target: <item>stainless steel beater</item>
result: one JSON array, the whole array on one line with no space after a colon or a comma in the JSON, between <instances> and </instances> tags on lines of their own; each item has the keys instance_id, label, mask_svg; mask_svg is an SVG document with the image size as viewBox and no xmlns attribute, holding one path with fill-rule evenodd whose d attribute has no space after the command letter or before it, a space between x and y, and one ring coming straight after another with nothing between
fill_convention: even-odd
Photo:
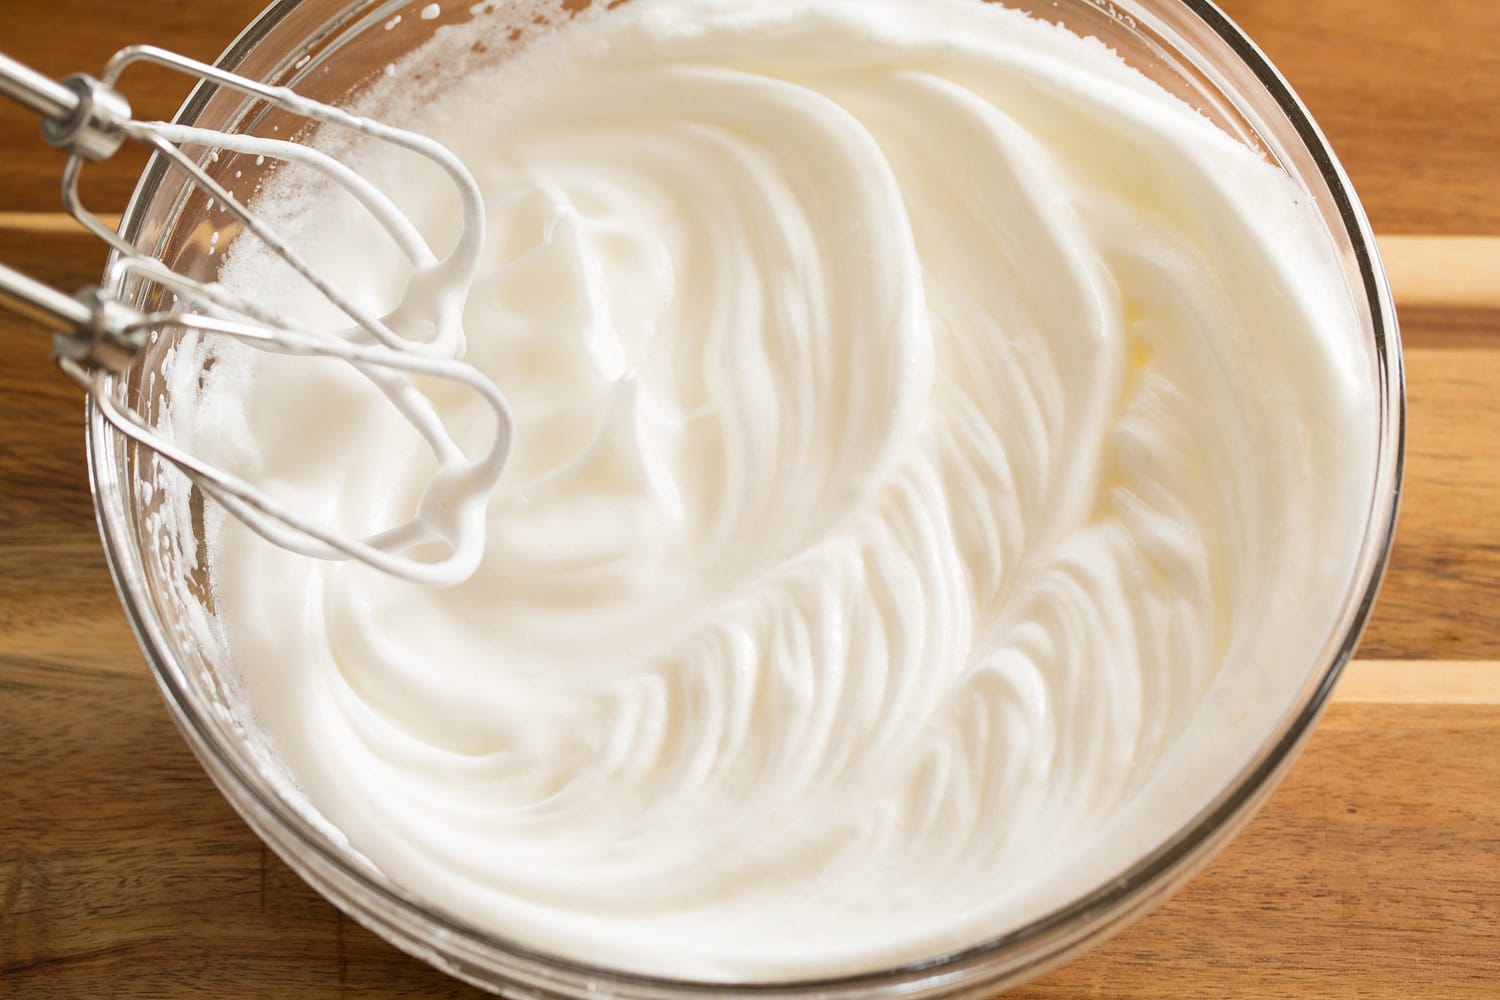
<instances>
[{"instance_id":1,"label":"stainless steel beater","mask_svg":"<svg viewBox=\"0 0 1500 1000\"><path fill-rule=\"evenodd\" d=\"M133 46L115 53L98 79L80 75L56 82L0 53L0 93L41 115L45 140L70 154L63 173L63 203L72 216L115 250L101 285L69 297L0 263L0 303L54 330L54 357L62 370L80 385L115 429L180 469L193 483L264 538L314 559L354 559L410 581L445 586L469 577L483 552L483 505L471 502L494 486L509 453L512 426L505 399L486 375L454 358L462 350L461 301L443 306L430 340L409 339L398 332L395 312L381 317L360 306L318 275L277 232L213 177L206 167L223 150L299 163L320 173L353 196L406 255L415 276L439 274L465 282L473 276L482 242L482 202L474 179L457 159L437 142L152 46ZM402 524L365 538L350 538L295 513L249 482L198 458L156 431L142 416L121 404L112 390L155 334L175 331L225 337L275 353L340 359L365 376L421 434L443 471L429 483L415 514ZM176 168L307 281L351 322L349 328L332 333L297 328L267 306L173 271L126 240L81 202L78 179L84 164L112 157L127 140L141 143ZM115 84L127 66L144 61L245 95L313 122L398 146L434 162L453 183L468 222L455 248L441 261L392 202L367 179L332 157L306 144L135 119ZM471 460L449 436L430 401L409 381L408 375L430 376L458 383L475 393L495 413L494 439L485 453ZM142 311L120 297L131 280L155 283L175 304L168 310ZM203 150L196 159L184 147Z\"/></svg>"}]
</instances>

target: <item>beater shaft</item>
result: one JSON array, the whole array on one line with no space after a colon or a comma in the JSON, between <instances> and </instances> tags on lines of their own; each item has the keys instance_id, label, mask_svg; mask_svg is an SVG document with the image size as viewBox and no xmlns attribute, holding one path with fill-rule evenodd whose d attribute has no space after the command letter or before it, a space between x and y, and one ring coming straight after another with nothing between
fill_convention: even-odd
<instances>
[{"instance_id":1,"label":"beater shaft","mask_svg":"<svg viewBox=\"0 0 1500 1000\"><path fill-rule=\"evenodd\" d=\"M85 161L98 162L113 155L125 141L124 127L132 118L129 103L111 86L87 75L75 74L57 83L0 52L0 92L42 116L44 137L48 143Z\"/></svg>"},{"instance_id":2,"label":"beater shaft","mask_svg":"<svg viewBox=\"0 0 1500 1000\"><path fill-rule=\"evenodd\" d=\"M0 304L11 310L44 326L52 327L61 326L71 329L86 325L93 319L87 305L3 264L0 264Z\"/></svg>"},{"instance_id":3,"label":"beater shaft","mask_svg":"<svg viewBox=\"0 0 1500 1000\"><path fill-rule=\"evenodd\" d=\"M67 119L77 112L80 99L72 90L0 52L0 93L19 103L47 119Z\"/></svg>"}]
</instances>

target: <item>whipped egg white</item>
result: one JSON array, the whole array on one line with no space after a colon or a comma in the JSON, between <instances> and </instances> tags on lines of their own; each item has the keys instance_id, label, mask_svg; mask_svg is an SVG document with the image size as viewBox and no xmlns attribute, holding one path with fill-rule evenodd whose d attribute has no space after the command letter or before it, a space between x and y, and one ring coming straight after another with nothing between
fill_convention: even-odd
<instances>
[{"instance_id":1,"label":"whipped egg white","mask_svg":"<svg viewBox=\"0 0 1500 1000\"><path fill-rule=\"evenodd\" d=\"M276 550L231 519L210 517L208 554L215 604L248 705L309 804L394 883L434 907L529 947L638 972L726 981L769 981L871 971L973 945L1048 913L1117 875L1184 825L1249 762L1316 663L1352 578L1374 473L1373 366L1329 240L1307 195L1284 173L1093 40L976 0L635 0L583 14L505 58L431 70L489 37L486 18L442 31L415 58L441 80L420 102L403 98L400 72L377 83L362 109L444 142L477 177L486 202L485 246L463 315L466 355L509 400L514 450L488 506L483 561L466 583L437 590ZM327 364L221 348L182 433L196 451L343 525L384 524L419 498L432 458L351 373ZM378 312L399 297L404 262L348 206L309 183L272 178L255 205L343 292ZM462 214L401 157L366 151L359 165L437 245L462 231ZM312 293L242 237L220 277L230 291L266 294L309 323L331 322ZM492 434L493 417L467 397L424 386L456 441Z\"/></svg>"}]
</instances>

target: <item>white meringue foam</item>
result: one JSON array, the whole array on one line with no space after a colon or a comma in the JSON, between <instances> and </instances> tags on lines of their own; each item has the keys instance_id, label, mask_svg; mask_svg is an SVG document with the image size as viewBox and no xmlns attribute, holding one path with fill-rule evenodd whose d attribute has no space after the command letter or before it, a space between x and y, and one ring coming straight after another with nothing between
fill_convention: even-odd
<instances>
[{"instance_id":1,"label":"white meringue foam","mask_svg":"<svg viewBox=\"0 0 1500 1000\"><path fill-rule=\"evenodd\" d=\"M464 312L467 358L502 388L514 418L514 450L488 509L485 556L471 580L442 590L286 554L222 517L209 525L214 597L249 704L311 804L397 885L447 912L538 949L634 971L728 981L767 981L875 970L974 944L1037 918L1116 876L1195 815L1253 757L1310 671L1350 585L1375 472L1373 363L1318 213L1295 182L1090 39L974 0L638 0L584 16L494 65L474 65L412 102L396 77L378 82L362 108L443 141L474 171L488 206L484 253ZM289 495L357 524L411 504L432 461L337 369L229 351L206 376L195 445L207 458L280 482ZM273 180L258 202L339 287L381 309L401 262L328 198ZM438 247L463 221L417 170L372 154L359 164ZM250 245L236 245L222 281L244 294L274 286L313 323L316 306ZM417 53L428 72L490 31L482 16ZM434 389L433 402L457 441L494 424Z\"/></svg>"}]
</instances>

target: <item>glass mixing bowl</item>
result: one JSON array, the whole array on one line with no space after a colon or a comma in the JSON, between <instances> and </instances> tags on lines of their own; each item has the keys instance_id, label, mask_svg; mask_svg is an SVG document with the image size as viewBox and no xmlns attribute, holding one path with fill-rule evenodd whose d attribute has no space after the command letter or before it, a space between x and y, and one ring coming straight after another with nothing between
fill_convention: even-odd
<instances>
[{"instance_id":1,"label":"glass mixing bowl","mask_svg":"<svg viewBox=\"0 0 1500 1000\"><path fill-rule=\"evenodd\" d=\"M1379 438L1376 474L1365 509L1349 513L1365 521L1362 552L1327 637L1283 716L1231 783L1176 834L1106 884L1014 932L918 963L836 980L723 985L644 977L541 953L423 904L362 860L283 777L237 694L237 681L213 624L213 602L202 566L200 498L160 488L171 471L111 430L96 409L87 414L91 476L103 540L121 599L172 714L206 771L245 820L284 861L342 910L397 946L462 979L513 996L672 998L694 995L755 995L765 997L930 997L990 992L1030 978L1115 933L1156 905L1214 855L1265 800L1310 732L1356 642L1372 605L1393 536L1400 481L1404 427L1402 368L1393 304L1367 219L1323 135L1276 69L1215 5L1199 0L1006 0L1106 42L1137 68L1280 165L1306 188L1323 215L1364 330ZM280 0L253 22L219 60L220 66L262 81L291 84L310 96L335 101L356 93L391 61L421 44L441 25L473 16L465 3L432 20L407 16L401 31L385 30L394 14L415 9L403 0ZM211 278L219 261L210 234L235 235L223 217L160 161L145 171L123 221L125 237L184 273ZM194 91L176 120L209 128L287 135L296 125L241 97L204 85ZM115 392L150 416L163 402L165 379L153 379L166 345L160 344ZM207 166L238 192L252 192L268 167L226 154ZM121 290L146 305L152 293L142 288ZM528 3L523 28L537 30ZM558 0L561 17L577 0Z\"/></svg>"}]
</instances>

